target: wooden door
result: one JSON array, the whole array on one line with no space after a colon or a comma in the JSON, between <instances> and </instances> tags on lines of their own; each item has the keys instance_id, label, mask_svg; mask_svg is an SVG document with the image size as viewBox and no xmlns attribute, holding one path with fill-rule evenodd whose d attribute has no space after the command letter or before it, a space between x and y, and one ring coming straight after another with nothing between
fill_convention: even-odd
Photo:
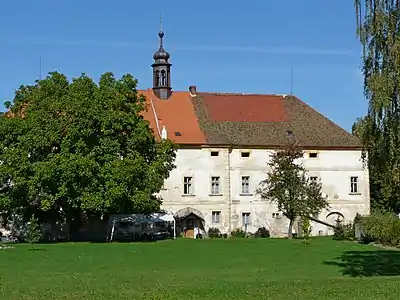
<instances>
[{"instance_id":1,"label":"wooden door","mask_svg":"<svg viewBox=\"0 0 400 300\"><path fill-rule=\"evenodd\" d=\"M190 238L194 238L194 229L188 229L186 232L185 237Z\"/></svg>"}]
</instances>

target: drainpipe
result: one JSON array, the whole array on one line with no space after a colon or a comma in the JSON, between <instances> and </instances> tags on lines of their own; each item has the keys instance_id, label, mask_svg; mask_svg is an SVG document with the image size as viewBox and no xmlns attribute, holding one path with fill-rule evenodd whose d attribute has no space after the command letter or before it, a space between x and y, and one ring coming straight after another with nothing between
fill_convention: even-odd
<instances>
[{"instance_id":1,"label":"drainpipe","mask_svg":"<svg viewBox=\"0 0 400 300\"><path fill-rule=\"evenodd\" d=\"M232 231L232 208L231 189L231 161L232 145L230 145L228 149L228 167L227 165L228 170L227 174L228 176L228 215L229 217L228 221L229 235Z\"/></svg>"}]
</instances>

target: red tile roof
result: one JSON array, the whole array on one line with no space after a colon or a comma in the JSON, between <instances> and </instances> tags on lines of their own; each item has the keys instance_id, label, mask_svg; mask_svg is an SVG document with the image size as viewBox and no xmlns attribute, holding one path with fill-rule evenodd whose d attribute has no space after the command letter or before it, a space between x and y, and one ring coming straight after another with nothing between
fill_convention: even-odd
<instances>
[{"instance_id":1,"label":"red tile roof","mask_svg":"<svg viewBox=\"0 0 400 300\"><path fill-rule=\"evenodd\" d=\"M208 108L210 119L214 121L246 122L281 122L288 121L288 116L285 110L284 103L281 96L273 95L240 94L215 93L201 93L205 104Z\"/></svg>"},{"instance_id":2,"label":"red tile roof","mask_svg":"<svg viewBox=\"0 0 400 300\"><path fill-rule=\"evenodd\" d=\"M292 132L302 145L309 148L346 149L361 149L360 141L355 137L328 119L294 96L272 95L240 94L218 93L198 93L193 97L187 92L174 92L168 100L162 100L156 97L151 89L141 92L146 96L149 109L143 116L149 120L151 126L159 139L164 125L168 132L168 138L179 144L218 145L225 145L273 147L278 147L287 142L288 132ZM174 135L175 132L181 132L178 136Z\"/></svg>"},{"instance_id":3,"label":"red tile roof","mask_svg":"<svg viewBox=\"0 0 400 300\"><path fill-rule=\"evenodd\" d=\"M206 142L205 136L200 127L199 122L194 110L189 92L173 92L171 96L168 100L163 100L154 95L152 89L138 91L146 97L148 110L142 114L148 120L157 138L160 138L162 128L165 126L169 138L176 143L187 144L205 144ZM175 133L180 133L180 135L175 135Z\"/></svg>"}]
</instances>

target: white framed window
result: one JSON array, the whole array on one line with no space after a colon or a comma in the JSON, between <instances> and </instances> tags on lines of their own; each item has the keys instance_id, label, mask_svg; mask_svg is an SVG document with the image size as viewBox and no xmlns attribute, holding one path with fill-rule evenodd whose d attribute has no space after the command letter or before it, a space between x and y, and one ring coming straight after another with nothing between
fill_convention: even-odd
<instances>
[{"instance_id":1,"label":"white framed window","mask_svg":"<svg viewBox=\"0 0 400 300\"><path fill-rule=\"evenodd\" d=\"M219 211L213 211L212 214L212 223L217 224L219 224L221 221L221 212Z\"/></svg>"},{"instance_id":2,"label":"white framed window","mask_svg":"<svg viewBox=\"0 0 400 300\"><path fill-rule=\"evenodd\" d=\"M219 156L219 151L211 151L210 154L210 156L215 157Z\"/></svg>"},{"instance_id":3,"label":"white framed window","mask_svg":"<svg viewBox=\"0 0 400 300\"><path fill-rule=\"evenodd\" d=\"M211 179L211 194L220 194L220 177L218 176L212 176Z\"/></svg>"},{"instance_id":4,"label":"white framed window","mask_svg":"<svg viewBox=\"0 0 400 300\"><path fill-rule=\"evenodd\" d=\"M241 154L242 159L243 158L247 158L250 157L250 152L248 151L242 151Z\"/></svg>"},{"instance_id":5,"label":"white framed window","mask_svg":"<svg viewBox=\"0 0 400 300\"><path fill-rule=\"evenodd\" d=\"M193 193L193 177L186 176L185 178L184 176L184 195L192 195Z\"/></svg>"},{"instance_id":6,"label":"white framed window","mask_svg":"<svg viewBox=\"0 0 400 300\"><path fill-rule=\"evenodd\" d=\"M241 193L244 194L250 194L250 176L242 176L241 179Z\"/></svg>"},{"instance_id":7,"label":"white framed window","mask_svg":"<svg viewBox=\"0 0 400 300\"><path fill-rule=\"evenodd\" d=\"M359 193L359 180L357 176L351 176L350 179L350 193Z\"/></svg>"},{"instance_id":8,"label":"white framed window","mask_svg":"<svg viewBox=\"0 0 400 300\"><path fill-rule=\"evenodd\" d=\"M275 219L280 219L281 217L280 213L278 212L274 213L272 213L272 217Z\"/></svg>"},{"instance_id":9,"label":"white framed window","mask_svg":"<svg viewBox=\"0 0 400 300\"><path fill-rule=\"evenodd\" d=\"M309 158L318 158L318 152L309 152L309 156L308 154Z\"/></svg>"},{"instance_id":10,"label":"white framed window","mask_svg":"<svg viewBox=\"0 0 400 300\"><path fill-rule=\"evenodd\" d=\"M250 225L251 220L250 217L250 213L249 213L245 212L247 213L242 213L242 224L243 226L247 226Z\"/></svg>"}]
</instances>

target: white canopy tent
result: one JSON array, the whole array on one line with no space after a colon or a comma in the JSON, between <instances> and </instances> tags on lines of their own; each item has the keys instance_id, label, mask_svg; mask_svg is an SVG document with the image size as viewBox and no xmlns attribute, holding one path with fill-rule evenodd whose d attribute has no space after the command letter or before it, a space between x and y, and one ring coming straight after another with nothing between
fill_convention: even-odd
<instances>
[{"instance_id":1,"label":"white canopy tent","mask_svg":"<svg viewBox=\"0 0 400 300\"><path fill-rule=\"evenodd\" d=\"M168 222L173 222L173 236L175 240L176 238L176 224L174 216L171 214L166 214L164 215L159 215L158 218Z\"/></svg>"}]
</instances>

